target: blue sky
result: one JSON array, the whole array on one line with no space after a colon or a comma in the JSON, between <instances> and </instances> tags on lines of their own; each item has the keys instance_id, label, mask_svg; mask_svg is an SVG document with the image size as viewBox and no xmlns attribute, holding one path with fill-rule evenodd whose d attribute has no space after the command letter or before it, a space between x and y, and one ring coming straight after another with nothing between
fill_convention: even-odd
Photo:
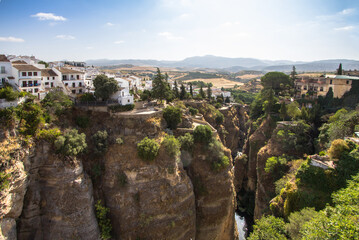
<instances>
[{"instance_id":1,"label":"blue sky","mask_svg":"<svg viewBox=\"0 0 359 240\"><path fill-rule=\"evenodd\" d=\"M46 0L0 0L0 53L32 55L45 60L82 60L106 58L111 59L141 59L180 60L188 57L208 54L227 57L250 57L263 59L314 60L340 58L359 59L359 1L355 0L210 0L97 0L64 0L60 1Z\"/></svg>"}]
</instances>

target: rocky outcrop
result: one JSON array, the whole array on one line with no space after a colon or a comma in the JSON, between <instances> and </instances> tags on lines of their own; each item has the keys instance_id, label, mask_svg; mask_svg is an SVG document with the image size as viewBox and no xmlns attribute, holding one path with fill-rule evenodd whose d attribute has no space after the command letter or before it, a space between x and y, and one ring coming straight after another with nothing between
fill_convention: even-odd
<instances>
[{"instance_id":1,"label":"rocky outcrop","mask_svg":"<svg viewBox=\"0 0 359 240\"><path fill-rule=\"evenodd\" d=\"M52 153L53 151L47 143L38 143L35 153L26 164L25 168L29 176L29 185L25 197L23 210L18 222L17 231L18 239L99 239L99 231L97 222L94 211L94 203L92 193L92 186L91 181L88 176L84 173L81 161L74 159L62 159Z\"/></svg>"},{"instance_id":2,"label":"rocky outcrop","mask_svg":"<svg viewBox=\"0 0 359 240\"><path fill-rule=\"evenodd\" d=\"M211 156L199 146L196 147L193 159L188 170L189 175L192 180L196 196L197 231L196 236L196 240L209 239L227 240L236 239L237 232L235 228L234 209L235 211L235 192L233 182L233 167L232 163L225 169L217 171L212 170L208 160ZM225 155L231 159L231 154L229 149L225 150Z\"/></svg>"},{"instance_id":3,"label":"rocky outcrop","mask_svg":"<svg viewBox=\"0 0 359 240\"><path fill-rule=\"evenodd\" d=\"M131 142L131 139L127 138L124 145L112 145L105 157L105 169L102 181L105 204L110 210L110 216L113 228L113 234L115 239L126 239L130 240L141 239L167 239L182 240L195 239L196 235L196 218L195 197L192 184L189 178L183 168L179 160L168 156L161 147L159 156L152 162L145 162L138 158L135 142Z\"/></svg>"}]
</instances>

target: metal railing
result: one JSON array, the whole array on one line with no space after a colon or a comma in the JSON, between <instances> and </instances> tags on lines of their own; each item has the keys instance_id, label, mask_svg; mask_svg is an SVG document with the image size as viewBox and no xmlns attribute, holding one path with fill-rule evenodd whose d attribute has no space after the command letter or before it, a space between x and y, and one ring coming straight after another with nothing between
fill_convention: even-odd
<instances>
[{"instance_id":1,"label":"metal railing","mask_svg":"<svg viewBox=\"0 0 359 240\"><path fill-rule=\"evenodd\" d=\"M110 104L119 104L118 101L114 100L100 101L81 101L76 99L74 102L75 106L108 106Z\"/></svg>"}]
</instances>

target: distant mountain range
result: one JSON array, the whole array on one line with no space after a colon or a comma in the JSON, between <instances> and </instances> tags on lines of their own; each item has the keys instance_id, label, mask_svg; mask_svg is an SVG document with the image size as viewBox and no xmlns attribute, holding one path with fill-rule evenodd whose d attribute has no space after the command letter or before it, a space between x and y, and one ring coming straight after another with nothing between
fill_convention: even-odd
<instances>
[{"instance_id":1,"label":"distant mountain range","mask_svg":"<svg viewBox=\"0 0 359 240\"><path fill-rule=\"evenodd\" d=\"M188 70L201 68L216 69L221 71L236 72L243 70L274 71L291 72L293 64L295 66L298 72L328 72L335 71L341 62L343 66L343 69L347 70L352 69L359 69L359 61L355 60L342 59L324 60L309 62L282 60L278 60L274 61L270 60L263 60L252 58L230 58L207 55L205 56L200 56L192 57L179 61L167 61L131 59L123 60L110 60L106 59L90 60L86 61L87 65L104 66L110 66L127 64L131 64L137 66L169 67L176 68L183 68Z\"/></svg>"}]
</instances>

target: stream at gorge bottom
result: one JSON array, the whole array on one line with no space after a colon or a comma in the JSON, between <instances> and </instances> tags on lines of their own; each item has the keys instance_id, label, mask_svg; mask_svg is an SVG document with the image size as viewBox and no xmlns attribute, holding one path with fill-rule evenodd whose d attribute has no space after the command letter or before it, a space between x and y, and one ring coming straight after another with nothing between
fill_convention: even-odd
<instances>
[{"instance_id":1,"label":"stream at gorge bottom","mask_svg":"<svg viewBox=\"0 0 359 240\"><path fill-rule=\"evenodd\" d=\"M253 223L253 218L247 214L237 211L235 213L235 220L237 225L239 240L244 240L248 237L250 232L252 231Z\"/></svg>"}]
</instances>

